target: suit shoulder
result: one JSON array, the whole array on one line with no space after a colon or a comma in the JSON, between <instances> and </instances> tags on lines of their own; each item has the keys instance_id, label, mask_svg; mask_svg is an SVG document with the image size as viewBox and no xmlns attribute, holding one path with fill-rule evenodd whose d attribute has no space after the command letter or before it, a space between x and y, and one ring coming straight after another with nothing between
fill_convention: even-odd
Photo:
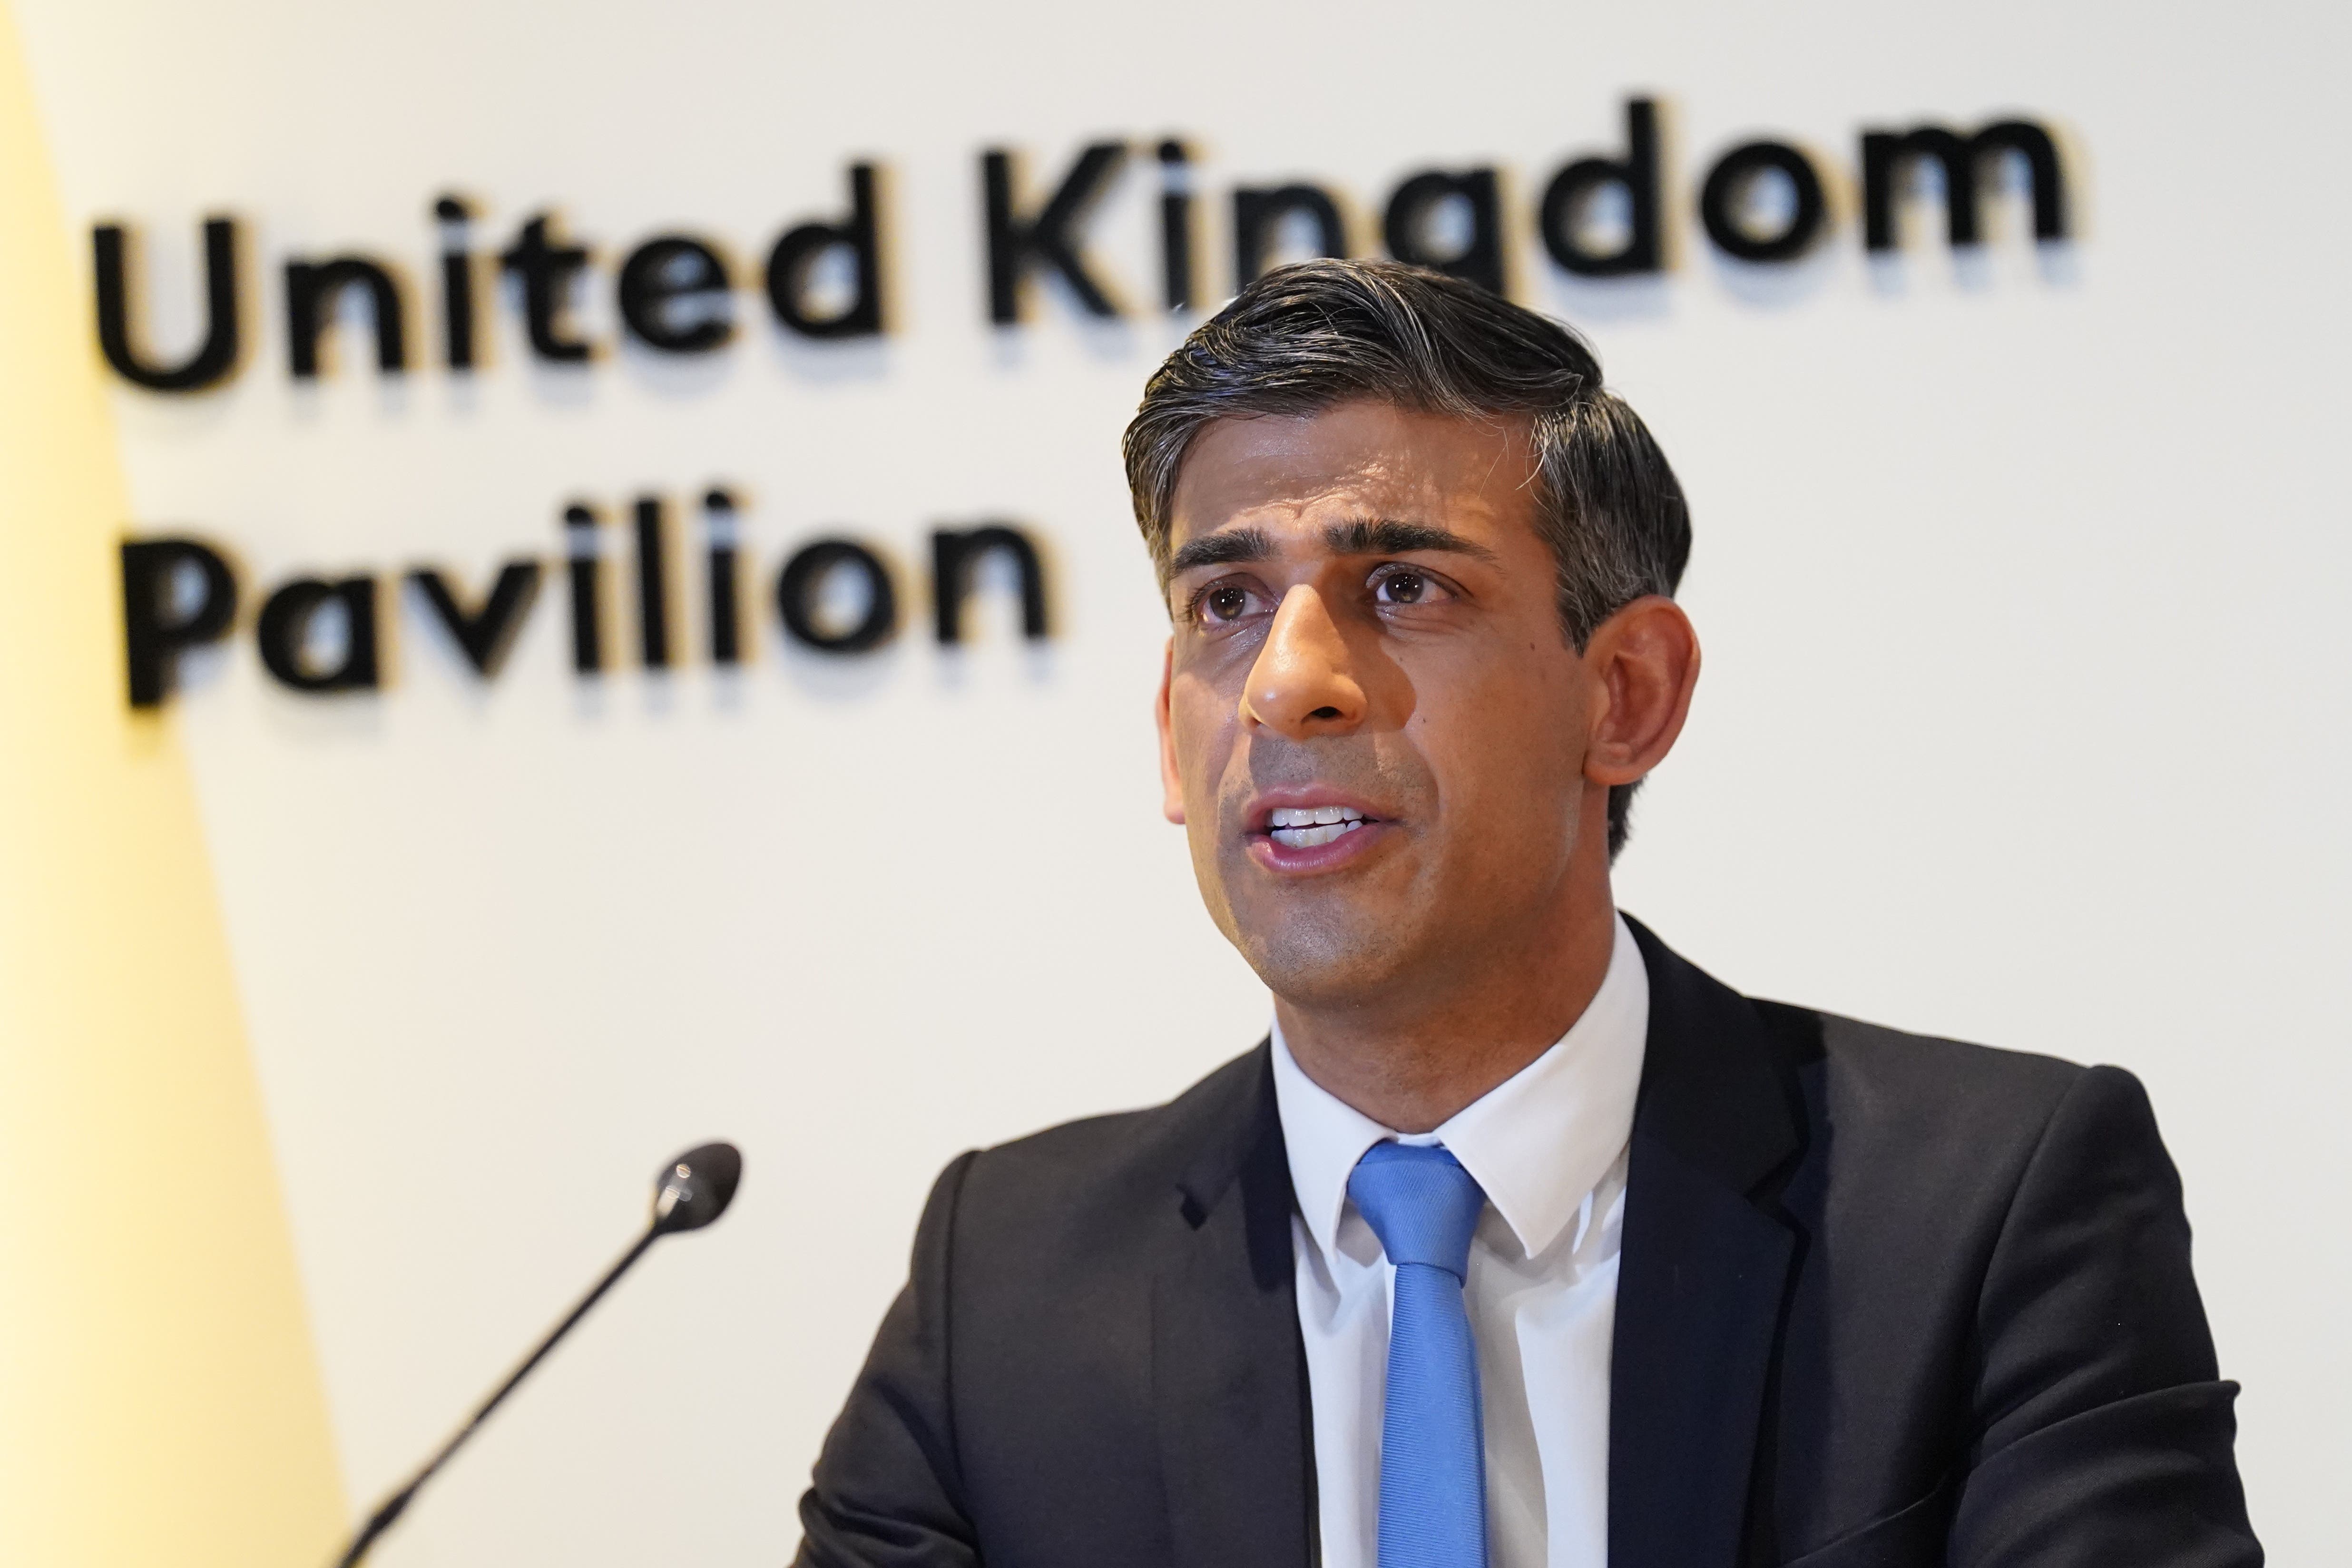
<instances>
[{"instance_id":1,"label":"suit shoulder","mask_svg":"<svg viewBox=\"0 0 2352 1568\"><path fill-rule=\"evenodd\" d=\"M1788 1173L1781 1197L1790 1212L1829 1237L1830 1271L1840 1278L1912 1281L1905 1311L1922 1322L1973 1301L2000 1237L2030 1215L2084 1208L2118 1184L2159 1194L2169 1172L2137 1080L2120 1069L1914 1034L1798 1007L1757 1003L1758 1011L1790 1058L1803 1152ZM2042 1204L2021 1208L2021 1198L2036 1181Z\"/></svg>"},{"instance_id":2,"label":"suit shoulder","mask_svg":"<svg viewBox=\"0 0 2352 1568\"><path fill-rule=\"evenodd\" d=\"M975 1155L968 1180L988 1192L1039 1197L1119 1192L1140 1181L1156 1192L1165 1188L1204 1141L1221 1138L1247 1119L1268 1069L1264 1044L1221 1066L1174 1100L1158 1106L1075 1120L987 1149Z\"/></svg>"},{"instance_id":3,"label":"suit shoulder","mask_svg":"<svg viewBox=\"0 0 2352 1568\"><path fill-rule=\"evenodd\" d=\"M1857 1131L1867 1125L1897 1137L1917 1136L1929 1145L2034 1141L2070 1094L2110 1079L2137 1084L2119 1069L2090 1068L2052 1056L2006 1049L1913 1033L1795 1005L1759 1000L1753 1005L1832 1120Z\"/></svg>"}]
</instances>

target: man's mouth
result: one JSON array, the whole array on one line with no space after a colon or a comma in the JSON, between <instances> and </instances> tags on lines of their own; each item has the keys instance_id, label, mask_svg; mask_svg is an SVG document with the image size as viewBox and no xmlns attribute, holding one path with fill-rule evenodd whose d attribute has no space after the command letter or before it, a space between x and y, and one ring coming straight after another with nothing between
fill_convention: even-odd
<instances>
[{"instance_id":1,"label":"man's mouth","mask_svg":"<svg viewBox=\"0 0 2352 1568\"><path fill-rule=\"evenodd\" d=\"M1335 805L1273 808L1269 816L1268 837L1276 845L1292 849L1310 848L1332 842L1364 826L1366 819L1363 813L1352 807Z\"/></svg>"}]
</instances>

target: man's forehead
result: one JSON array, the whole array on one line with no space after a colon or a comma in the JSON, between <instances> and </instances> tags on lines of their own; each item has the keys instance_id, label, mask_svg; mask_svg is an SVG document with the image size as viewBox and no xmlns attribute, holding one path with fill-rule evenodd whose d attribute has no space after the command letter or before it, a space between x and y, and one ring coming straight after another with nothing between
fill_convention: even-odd
<instances>
[{"instance_id":1,"label":"man's forehead","mask_svg":"<svg viewBox=\"0 0 2352 1568\"><path fill-rule=\"evenodd\" d=\"M1384 519L1488 528L1525 513L1532 463L1524 425L1420 413L1381 403L1352 403L1311 415L1231 417L1216 420L1196 436L1187 452L1170 506L1172 542L1230 527L1320 535L1335 521Z\"/></svg>"}]
</instances>

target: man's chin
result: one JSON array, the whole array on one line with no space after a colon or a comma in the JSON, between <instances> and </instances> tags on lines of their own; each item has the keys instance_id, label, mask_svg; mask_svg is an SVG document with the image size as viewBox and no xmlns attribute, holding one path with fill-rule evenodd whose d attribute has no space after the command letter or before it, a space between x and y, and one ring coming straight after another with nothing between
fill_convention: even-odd
<instances>
[{"instance_id":1,"label":"man's chin","mask_svg":"<svg viewBox=\"0 0 2352 1568\"><path fill-rule=\"evenodd\" d=\"M1392 921L1333 919L1330 911L1303 912L1264 923L1242 921L1238 947L1267 989L1292 1005L1312 1008L1359 1005L1378 996L1412 968L1411 956L1415 948Z\"/></svg>"}]
</instances>

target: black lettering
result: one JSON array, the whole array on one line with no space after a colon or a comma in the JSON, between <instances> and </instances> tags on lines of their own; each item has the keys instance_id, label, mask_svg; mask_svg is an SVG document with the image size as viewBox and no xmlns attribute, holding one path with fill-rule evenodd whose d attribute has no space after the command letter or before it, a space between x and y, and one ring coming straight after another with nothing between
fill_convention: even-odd
<instances>
[{"instance_id":1,"label":"black lettering","mask_svg":"<svg viewBox=\"0 0 2352 1568\"><path fill-rule=\"evenodd\" d=\"M851 212L843 223L807 222L781 236L771 254L766 271L766 289L778 321L799 334L819 340L876 335L884 331L876 168L863 162L850 167ZM810 309L809 289L816 264L826 252L845 247L855 260L856 292L849 304L827 315Z\"/></svg>"},{"instance_id":2,"label":"black lettering","mask_svg":"<svg viewBox=\"0 0 2352 1568\"><path fill-rule=\"evenodd\" d=\"M618 281L619 313L627 329L653 348L669 353L701 353L719 347L732 335L731 301L727 267L713 247L687 236L662 236L637 247L625 260Z\"/></svg>"},{"instance_id":3,"label":"black lettering","mask_svg":"<svg viewBox=\"0 0 2352 1568\"><path fill-rule=\"evenodd\" d=\"M233 624L238 596L236 577L227 561L213 548L190 538L172 538L123 542L120 552L123 600L128 697L132 709L158 707L169 693L179 652L220 639ZM201 584L201 595L184 613L173 614L173 581L184 567L194 569Z\"/></svg>"},{"instance_id":4,"label":"black lettering","mask_svg":"<svg viewBox=\"0 0 2352 1568\"><path fill-rule=\"evenodd\" d=\"M1237 292L1265 271L1267 257L1282 223L1295 214L1308 217L1316 232L1315 255L1339 258L1349 254L1346 227L1339 207L1328 192L1310 184L1294 184L1272 188L1238 188L1234 192L1234 286Z\"/></svg>"},{"instance_id":5,"label":"black lettering","mask_svg":"<svg viewBox=\"0 0 2352 1568\"><path fill-rule=\"evenodd\" d=\"M1539 228L1549 254L1565 270L1584 277L1616 277L1659 272L1664 265L1657 116L1654 101L1634 98L1626 103L1627 151L1623 158L1588 157L1567 165L1551 180L1541 201ZM1625 241L1614 250L1598 253L1589 247L1583 230L1584 207L1595 192L1613 184L1627 192L1631 217Z\"/></svg>"},{"instance_id":6,"label":"black lettering","mask_svg":"<svg viewBox=\"0 0 2352 1568\"><path fill-rule=\"evenodd\" d=\"M316 695L375 689L379 683L375 611L375 581L370 576L331 581L299 578L282 585L264 602L257 619L257 642L265 668L278 681L292 689ZM317 615L339 607L344 618L345 640L341 660L322 669L311 665L303 646Z\"/></svg>"},{"instance_id":7,"label":"black lettering","mask_svg":"<svg viewBox=\"0 0 2352 1568\"><path fill-rule=\"evenodd\" d=\"M1895 221L1896 183L1903 169L1916 158L1934 157L1942 166L1948 245L1958 247L1980 243L1980 180L1986 169L2002 151L2021 154L2029 170L2035 237L2039 242L2063 238L2065 234L2063 173L2055 143L2044 129L2030 121L2011 120L1989 124L1966 139L1941 126L1922 126L1905 132L1866 132L1862 138L1865 248L1874 252L1895 249L1898 241Z\"/></svg>"},{"instance_id":8,"label":"black lettering","mask_svg":"<svg viewBox=\"0 0 2352 1568\"><path fill-rule=\"evenodd\" d=\"M1022 218L1014 211L1013 159L1007 152L991 149L982 158L987 212L990 315L993 324L1014 324L1021 319L1021 280L1033 263L1043 263L1060 274L1086 310L1099 317L1116 317L1119 311L1088 271L1074 230L1099 197L1126 154L1122 142L1108 142L1087 145L1045 205L1032 218Z\"/></svg>"},{"instance_id":9,"label":"black lettering","mask_svg":"<svg viewBox=\"0 0 2352 1568\"><path fill-rule=\"evenodd\" d=\"M538 562L525 559L505 563L478 611L465 610L454 588L438 570L428 567L414 570L409 577L478 675L487 679L496 676L533 603L541 582L541 569Z\"/></svg>"},{"instance_id":10,"label":"black lettering","mask_svg":"<svg viewBox=\"0 0 2352 1568\"><path fill-rule=\"evenodd\" d=\"M670 662L670 650L666 531L661 500L655 497L641 497L635 505L635 521L641 659L646 668L667 668Z\"/></svg>"},{"instance_id":11,"label":"black lettering","mask_svg":"<svg viewBox=\"0 0 2352 1568\"><path fill-rule=\"evenodd\" d=\"M933 589L937 641L945 646L962 641L962 609L973 587L973 567L991 552L1002 552L1013 558L1020 577L1023 632L1026 638L1038 639L1047 636L1047 598L1041 559L1034 543L1018 528L992 522L967 531L939 530L933 533Z\"/></svg>"},{"instance_id":12,"label":"black lettering","mask_svg":"<svg viewBox=\"0 0 2352 1568\"><path fill-rule=\"evenodd\" d=\"M704 498L708 540L708 574L710 655L715 666L732 666L740 662L739 561L739 526L734 498L727 490L714 488Z\"/></svg>"},{"instance_id":13,"label":"black lettering","mask_svg":"<svg viewBox=\"0 0 2352 1568\"><path fill-rule=\"evenodd\" d=\"M394 374L405 369L405 346L403 309L399 288L383 264L363 257L345 256L322 262L289 261L285 268L288 342L290 372L296 378L310 379L318 375L318 342L341 293L352 287L363 288L370 299L379 371Z\"/></svg>"},{"instance_id":14,"label":"black lettering","mask_svg":"<svg viewBox=\"0 0 2352 1568\"><path fill-rule=\"evenodd\" d=\"M568 506L564 514L572 639L573 668L581 674L594 674L602 669L601 611L599 543L596 515L583 505Z\"/></svg>"},{"instance_id":15,"label":"black lettering","mask_svg":"<svg viewBox=\"0 0 2352 1568\"><path fill-rule=\"evenodd\" d=\"M824 539L803 547L787 561L777 579L776 602L786 630L796 639L824 653L841 654L864 652L879 645L896 631L897 594L887 566L875 552L850 540ZM863 579L866 595L865 611L856 624L845 627L827 623L818 601L828 579L840 571L855 572Z\"/></svg>"},{"instance_id":16,"label":"black lettering","mask_svg":"<svg viewBox=\"0 0 2352 1568\"><path fill-rule=\"evenodd\" d=\"M523 227L515 244L499 258L504 268L520 277L523 291L528 335L534 354L556 363L578 363L590 358L589 343L566 334L564 318L571 282L587 262L586 247L559 244L551 236L551 216L543 213L531 218Z\"/></svg>"},{"instance_id":17,"label":"black lettering","mask_svg":"<svg viewBox=\"0 0 2352 1568\"><path fill-rule=\"evenodd\" d=\"M1189 310L1193 303L1194 245L1192 211L1192 180L1187 149L1182 142L1171 138L1160 142L1158 152L1161 173L1160 219L1164 308L1172 313Z\"/></svg>"},{"instance_id":18,"label":"black lettering","mask_svg":"<svg viewBox=\"0 0 2352 1568\"><path fill-rule=\"evenodd\" d=\"M148 363L134 345L131 318L128 238L123 226L101 224L93 229L95 298L100 342L105 359L117 373L133 384L154 391L188 392L208 386L228 375L236 363L239 342L236 224L232 218L215 216L204 223L207 322L205 338L194 353L177 365L159 366Z\"/></svg>"},{"instance_id":19,"label":"black lettering","mask_svg":"<svg viewBox=\"0 0 2352 1568\"><path fill-rule=\"evenodd\" d=\"M469 210L457 196L446 195L436 203L435 213L442 230L441 272L445 354L448 368L457 371L470 370L476 363L475 281L468 240Z\"/></svg>"},{"instance_id":20,"label":"black lettering","mask_svg":"<svg viewBox=\"0 0 2352 1568\"><path fill-rule=\"evenodd\" d=\"M1738 259L1761 263L1787 261L1802 255L1819 237L1828 215L1823 188L1811 160L1799 149L1782 142L1761 140L1735 148L1718 160L1706 178L1698 204L1703 226L1715 245ZM1790 183L1791 201L1790 213L1778 233L1759 234L1745 221L1741 205L1757 180L1776 172Z\"/></svg>"},{"instance_id":21,"label":"black lettering","mask_svg":"<svg viewBox=\"0 0 2352 1568\"><path fill-rule=\"evenodd\" d=\"M1405 180L1391 196L1384 214L1383 237L1389 252L1394 258L1468 280L1498 294L1505 292L1505 267L1496 180L1494 169L1481 168L1456 174L1431 170ZM1438 247L1428 231L1440 205L1456 201L1465 204L1470 220L1470 235L1459 247Z\"/></svg>"}]
</instances>

